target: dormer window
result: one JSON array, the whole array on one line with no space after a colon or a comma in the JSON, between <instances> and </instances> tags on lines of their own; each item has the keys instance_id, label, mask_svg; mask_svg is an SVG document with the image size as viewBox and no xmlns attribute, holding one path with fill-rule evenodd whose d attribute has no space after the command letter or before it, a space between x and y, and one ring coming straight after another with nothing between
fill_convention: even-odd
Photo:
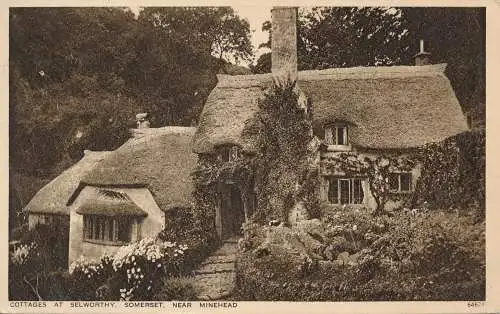
<instances>
[{"instance_id":1,"label":"dormer window","mask_svg":"<svg viewBox=\"0 0 500 314\"><path fill-rule=\"evenodd\" d=\"M340 148L346 148L349 144L348 133L348 129L347 125L343 124L333 124L325 126L325 134L324 143L329 146L335 148L335 147Z\"/></svg>"},{"instance_id":2,"label":"dormer window","mask_svg":"<svg viewBox=\"0 0 500 314\"><path fill-rule=\"evenodd\" d=\"M346 123L334 123L325 125L324 132L325 136L323 142L326 146L328 151L351 151L351 146L349 142L349 133L348 128Z\"/></svg>"},{"instance_id":3,"label":"dormer window","mask_svg":"<svg viewBox=\"0 0 500 314\"><path fill-rule=\"evenodd\" d=\"M229 162L238 160L240 156L240 150L238 146L234 145L230 146L229 145L227 146L223 146L219 148L219 152L218 157L221 161L225 162Z\"/></svg>"}]
</instances>

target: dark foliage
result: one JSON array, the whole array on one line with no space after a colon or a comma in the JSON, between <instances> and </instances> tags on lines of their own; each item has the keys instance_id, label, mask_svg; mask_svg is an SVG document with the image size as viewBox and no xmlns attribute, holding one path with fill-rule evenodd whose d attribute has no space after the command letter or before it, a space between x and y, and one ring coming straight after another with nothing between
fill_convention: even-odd
<instances>
[{"instance_id":1,"label":"dark foliage","mask_svg":"<svg viewBox=\"0 0 500 314\"><path fill-rule=\"evenodd\" d=\"M254 249L266 238L255 230L249 233L254 233L252 247L239 254L237 273L239 299L245 300L302 301L363 301L460 300L485 300L485 223L477 224L469 217L446 213L427 212L420 210L409 212L399 212L391 216L372 216L366 211L348 211L333 213L325 217L324 222L326 229L325 244L337 244L337 254L347 251L354 258L347 264L329 260L317 260L309 263L310 267L304 269L304 261L291 250L284 248L272 248L268 255L256 256Z\"/></svg>"},{"instance_id":2,"label":"dark foliage","mask_svg":"<svg viewBox=\"0 0 500 314\"><path fill-rule=\"evenodd\" d=\"M213 251L217 244L215 233L215 228L207 224L205 218L210 215L200 213L196 214L194 209L184 208L174 208L165 213L165 227L159 235L160 239L173 242L182 243L188 246L189 250L185 252L182 274L188 274L194 269Z\"/></svg>"},{"instance_id":3,"label":"dark foliage","mask_svg":"<svg viewBox=\"0 0 500 314\"><path fill-rule=\"evenodd\" d=\"M299 96L294 82L288 82L281 86L275 86L267 92L264 99L259 102L259 111L254 120L250 121L249 126L245 131L257 139L257 154L254 159L255 179L255 188L257 196L257 209L254 217L255 221L265 222L275 219L284 222L288 221L288 213L297 202L303 200L307 209L312 209L316 204L314 195L314 178L317 178L317 172L310 167L310 156L309 145L313 138L311 122L311 112L307 112L307 108L301 108L299 102ZM302 188L296 189L297 184L302 184Z\"/></svg>"},{"instance_id":4,"label":"dark foliage","mask_svg":"<svg viewBox=\"0 0 500 314\"><path fill-rule=\"evenodd\" d=\"M161 290L154 296L154 300L163 301L169 300L184 301L190 301L195 300L198 296L197 291L194 286L194 281L192 277L175 277L171 278L165 279L164 280Z\"/></svg>"},{"instance_id":5,"label":"dark foliage","mask_svg":"<svg viewBox=\"0 0 500 314\"><path fill-rule=\"evenodd\" d=\"M415 206L426 206L430 208L457 209L463 211L473 211L484 220L485 208L485 164L486 160L485 149L486 139L484 130L461 133L442 142L427 145L420 151L419 156L422 163L422 173L416 188L413 202Z\"/></svg>"},{"instance_id":6,"label":"dark foliage","mask_svg":"<svg viewBox=\"0 0 500 314\"><path fill-rule=\"evenodd\" d=\"M69 226L69 220L66 224L62 223L51 225L40 225L22 235L16 247L27 246L33 245L33 247L27 251L28 255L23 258L20 254L11 253L9 257L9 299L22 300L38 300L35 290L41 295L48 293L46 289L58 289L58 285L52 285L50 281L52 277L51 273L67 268L68 264ZM14 262L14 255L20 257L25 262Z\"/></svg>"},{"instance_id":7,"label":"dark foliage","mask_svg":"<svg viewBox=\"0 0 500 314\"><path fill-rule=\"evenodd\" d=\"M129 137L128 128L135 126L134 115L145 111L150 113L152 126L177 125L191 125L197 121L203 103L216 82L216 72L230 73L243 71L228 62L251 59L250 31L248 22L242 19L229 7L182 7L144 8L137 17L127 8L103 7L99 8L10 8L9 15L10 65L9 69L10 145L10 167L16 171L51 179L81 157L84 149L97 150L109 150L117 148Z\"/></svg>"}]
</instances>

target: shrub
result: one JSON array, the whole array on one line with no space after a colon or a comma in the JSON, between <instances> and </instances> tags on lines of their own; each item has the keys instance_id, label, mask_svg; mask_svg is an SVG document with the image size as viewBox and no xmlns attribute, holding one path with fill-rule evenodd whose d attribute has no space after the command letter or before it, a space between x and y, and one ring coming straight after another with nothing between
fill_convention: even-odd
<instances>
[{"instance_id":1,"label":"shrub","mask_svg":"<svg viewBox=\"0 0 500 314\"><path fill-rule=\"evenodd\" d=\"M280 86L276 85L266 92L265 96L259 103L259 109L255 118L250 121L248 127L244 129L245 134L255 139L257 153L254 159L255 179L255 189L257 193L257 209L254 215L254 219L259 222L264 223L274 219L284 222L288 221L289 210L298 203L302 203L308 214L315 215L317 205L316 189L311 189L317 181L316 169L312 170L310 166L314 149L311 144L313 140L311 108L302 108L304 104L299 97L295 82L286 81Z\"/></svg>"},{"instance_id":2,"label":"shrub","mask_svg":"<svg viewBox=\"0 0 500 314\"><path fill-rule=\"evenodd\" d=\"M9 298L19 300L35 300L47 294L43 287L46 280L50 280L50 273L59 271L67 267L69 226L64 224L55 224L51 225L37 225L34 229L30 230L20 236L19 244L12 246L9 251ZM50 283L47 283L47 287L50 287Z\"/></svg>"},{"instance_id":3,"label":"shrub","mask_svg":"<svg viewBox=\"0 0 500 314\"><path fill-rule=\"evenodd\" d=\"M173 277L169 278L164 278L162 286L159 291L155 294L154 299L159 301L176 300L182 301L195 300L198 295L198 291L195 286L193 277Z\"/></svg>"},{"instance_id":4,"label":"shrub","mask_svg":"<svg viewBox=\"0 0 500 314\"><path fill-rule=\"evenodd\" d=\"M39 224L19 238L21 243L36 243L37 249L37 261L33 261L33 272L38 271L50 271L58 269L65 269L68 264L69 231L69 230L69 223L47 224Z\"/></svg>"},{"instance_id":5,"label":"shrub","mask_svg":"<svg viewBox=\"0 0 500 314\"><path fill-rule=\"evenodd\" d=\"M422 169L421 176L417 184L412 203L414 207L420 207L425 202L430 209L459 209L463 211L471 211L484 221L485 195L485 132L481 130L461 133L442 142L429 144L422 148L419 153L419 158L422 163Z\"/></svg>"},{"instance_id":6,"label":"shrub","mask_svg":"<svg viewBox=\"0 0 500 314\"><path fill-rule=\"evenodd\" d=\"M437 212L426 210L401 210L389 215L372 217L367 211L356 211L345 210L327 215L323 220L326 230L324 239L325 245L336 245L337 254L344 250L355 256L355 262L344 263L343 261L312 260L307 272L297 270L299 266L304 264L294 252L294 248L274 249L259 258L250 248L239 253L237 268L237 280L240 298L247 300L346 301L355 300L373 301L380 300L485 300L485 223L475 223L473 217L447 212ZM254 247L260 246L257 240L264 238L254 225L248 232L254 241L248 241Z\"/></svg>"},{"instance_id":7,"label":"shrub","mask_svg":"<svg viewBox=\"0 0 500 314\"><path fill-rule=\"evenodd\" d=\"M104 256L99 263L78 260L71 265L70 270L74 277L88 284L96 294L95 298L126 301L131 300L151 300L161 285L159 278L166 276L175 276L182 272L182 265L186 246L170 242L162 242L152 238L146 238L138 242L120 248L113 257Z\"/></svg>"},{"instance_id":8,"label":"shrub","mask_svg":"<svg viewBox=\"0 0 500 314\"><path fill-rule=\"evenodd\" d=\"M181 273L186 274L196 268L215 248L218 242L214 233L209 231L201 227L201 223L196 220L203 218L201 217L196 218L195 210L188 208L173 208L166 213L165 222L165 227L159 235L159 239L166 241L182 242L190 248L185 253L185 257Z\"/></svg>"}]
</instances>

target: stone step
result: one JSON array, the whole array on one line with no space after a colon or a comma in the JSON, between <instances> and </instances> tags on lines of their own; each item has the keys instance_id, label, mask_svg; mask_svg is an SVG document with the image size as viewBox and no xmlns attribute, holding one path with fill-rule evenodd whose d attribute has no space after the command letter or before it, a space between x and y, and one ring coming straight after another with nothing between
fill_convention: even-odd
<instances>
[{"instance_id":1,"label":"stone step","mask_svg":"<svg viewBox=\"0 0 500 314\"><path fill-rule=\"evenodd\" d=\"M237 251L237 245L235 244L231 244L227 243L225 244L212 254L212 256L231 255L235 255Z\"/></svg>"},{"instance_id":2,"label":"stone step","mask_svg":"<svg viewBox=\"0 0 500 314\"><path fill-rule=\"evenodd\" d=\"M195 274L213 273L230 272L234 272L235 270L235 266L234 262L229 262L231 263L222 263L208 264L202 265L199 269L195 271Z\"/></svg>"},{"instance_id":3,"label":"stone step","mask_svg":"<svg viewBox=\"0 0 500 314\"><path fill-rule=\"evenodd\" d=\"M198 298L201 300L215 300L228 297L233 291L235 284L235 276L234 272L228 272L226 273L202 274L195 276L195 286L198 291Z\"/></svg>"},{"instance_id":4,"label":"stone step","mask_svg":"<svg viewBox=\"0 0 500 314\"><path fill-rule=\"evenodd\" d=\"M230 238L223 241L224 245L226 243L237 244L239 239L239 237L232 237L234 238Z\"/></svg>"},{"instance_id":5,"label":"stone step","mask_svg":"<svg viewBox=\"0 0 500 314\"><path fill-rule=\"evenodd\" d=\"M202 266L207 264L224 263L234 263L235 261L235 256L233 255L212 255L214 256L209 256L206 260L201 263Z\"/></svg>"}]
</instances>

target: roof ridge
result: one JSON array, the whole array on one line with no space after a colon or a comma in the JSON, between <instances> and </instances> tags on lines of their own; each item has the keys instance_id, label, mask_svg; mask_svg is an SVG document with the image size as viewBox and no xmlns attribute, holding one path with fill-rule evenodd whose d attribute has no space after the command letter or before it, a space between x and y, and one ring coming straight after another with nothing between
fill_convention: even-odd
<instances>
[{"instance_id":1,"label":"roof ridge","mask_svg":"<svg viewBox=\"0 0 500 314\"><path fill-rule=\"evenodd\" d=\"M356 67L344 68L332 68L320 70L308 70L299 72L299 80L313 80L336 79L367 79L390 78L399 78L443 75L447 65L446 63L437 64L418 66L409 66L405 65L395 66Z\"/></svg>"},{"instance_id":2,"label":"roof ridge","mask_svg":"<svg viewBox=\"0 0 500 314\"><path fill-rule=\"evenodd\" d=\"M404 78L412 77L433 76L443 75L447 65L445 62L438 64L418 66L401 65L395 66L380 66L337 68L331 68L319 70L306 70L297 72L299 81L323 80L364 79ZM234 75L224 74L217 74L218 81L217 88L265 87L264 84L272 81L272 73L266 73L264 74Z\"/></svg>"}]
</instances>

